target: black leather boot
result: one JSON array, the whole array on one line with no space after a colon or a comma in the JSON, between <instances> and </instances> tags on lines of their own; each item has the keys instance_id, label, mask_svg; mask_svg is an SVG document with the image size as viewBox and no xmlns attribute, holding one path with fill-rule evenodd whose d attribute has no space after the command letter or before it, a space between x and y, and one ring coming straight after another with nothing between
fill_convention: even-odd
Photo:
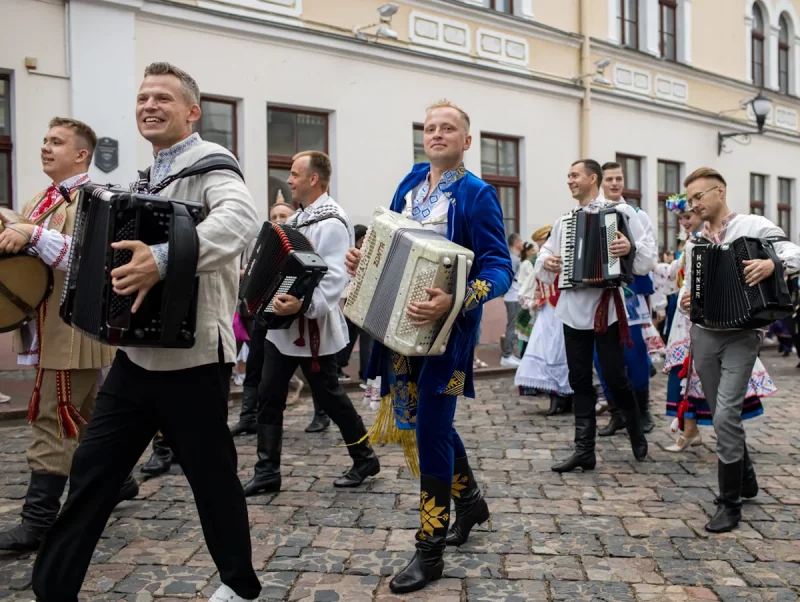
<instances>
[{"instance_id":1,"label":"black leather boot","mask_svg":"<svg viewBox=\"0 0 800 602\"><path fill-rule=\"evenodd\" d=\"M568 397L561 396L555 393L550 393L550 407L546 414L548 416L561 414L571 411L570 405L571 399Z\"/></svg>"},{"instance_id":2,"label":"black leather boot","mask_svg":"<svg viewBox=\"0 0 800 602\"><path fill-rule=\"evenodd\" d=\"M331 423L331 420L324 410L317 404L316 400L313 400L313 394L312 398L314 405L314 416L310 424L305 428L305 432L310 433L314 433L323 431L329 427Z\"/></svg>"},{"instance_id":3,"label":"black leather boot","mask_svg":"<svg viewBox=\"0 0 800 602\"><path fill-rule=\"evenodd\" d=\"M628 410L623 413L623 418L625 422L625 427L630 439L631 446L634 457L638 461L642 461L647 457L648 449L648 443L643 431L638 408L635 404L632 409Z\"/></svg>"},{"instance_id":4,"label":"black leather boot","mask_svg":"<svg viewBox=\"0 0 800 602\"><path fill-rule=\"evenodd\" d=\"M545 413L546 416L550 416L558 414L558 396L554 393L550 393L550 404L549 408Z\"/></svg>"},{"instance_id":5,"label":"black leather boot","mask_svg":"<svg viewBox=\"0 0 800 602\"><path fill-rule=\"evenodd\" d=\"M642 430L645 433L651 433L654 429L654 421L649 408L650 400L649 390L634 391L637 402Z\"/></svg>"},{"instance_id":6,"label":"black leather boot","mask_svg":"<svg viewBox=\"0 0 800 602\"><path fill-rule=\"evenodd\" d=\"M264 493L275 493L280 491L281 485L281 475L280 468L282 445L282 425L258 425L257 432L257 454L258 458L254 471L254 476L244 486L244 493L246 497L252 496Z\"/></svg>"},{"instance_id":7,"label":"black leather boot","mask_svg":"<svg viewBox=\"0 0 800 602\"><path fill-rule=\"evenodd\" d=\"M139 485L133 474L129 474L121 486L117 501L117 505L123 501L127 501L135 499L139 492Z\"/></svg>"},{"instance_id":8,"label":"black leather boot","mask_svg":"<svg viewBox=\"0 0 800 602\"><path fill-rule=\"evenodd\" d=\"M456 515L446 539L446 545L459 546L466 542L473 527L477 524L483 524L490 516L488 505L482 495L466 456L455 460L451 492L451 496L454 503Z\"/></svg>"},{"instance_id":9,"label":"black leather boot","mask_svg":"<svg viewBox=\"0 0 800 602\"><path fill-rule=\"evenodd\" d=\"M625 428L625 420L616 408L609 403L609 408L611 415L609 422L603 427L599 429L597 435L605 437L614 435L619 431Z\"/></svg>"},{"instance_id":10,"label":"black leather boot","mask_svg":"<svg viewBox=\"0 0 800 602\"><path fill-rule=\"evenodd\" d=\"M748 452L747 446L745 444L743 463L743 467L742 490L741 494L743 498L751 499L757 496L759 491L759 486L757 480L756 473Z\"/></svg>"},{"instance_id":11,"label":"black leather boot","mask_svg":"<svg viewBox=\"0 0 800 602\"><path fill-rule=\"evenodd\" d=\"M406 593L420 590L430 583L441 578L444 566L443 555L446 545L445 541L449 522L451 484L440 480L432 476L423 474L420 480L420 519L421 525L416 535L416 552L410 563L390 581L390 590L394 593Z\"/></svg>"},{"instance_id":12,"label":"black leather boot","mask_svg":"<svg viewBox=\"0 0 800 602\"><path fill-rule=\"evenodd\" d=\"M719 496L716 501L717 505L717 510L714 516L705 526L706 530L713 533L729 532L737 526L741 519L743 466L744 460L728 464L718 461Z\"/></svg>"},{"instance_id":13,"label":"black leather boot","mask_svg":"<svg viewBox=\"0 0 800 602\"><path fill-rule=\"evenodd\" d=\"M551 470L559 473L570 472L579 467L585 470L593 470L596 465L595 445L596 423L596 418L593 416L589 417L575 418L575 450L573 454L562 463L552 466Z\"/></svg>"},{"instance_id":14,"label":"black leather boot","mask_svg":"<svg viewBox=\"0 0 800 602\"><path fill-rule=\"evenodd\" d=\"M257 431L257 419L258 391L258 387L245 386L243 389L243 394L239 420L230 430L233 437L245 434L255 434Z\"/></svg>"},{"instance_id":15,"label":"black leather boot","mask_svg":"<svg viewBox=\"0 0 800 602\"><path fill-rule=\"evenodd\" d=\"M44 536L57 517L60 507L60 498L63 493L67 480L66 476L43 472L32 472L25 500L21 514L22 520L20 524L0 534L0 550L20 552L29 552L38 550Z\"/></svg>"},{"instance_id":16,"label":"black leather boot","mask_svg":"<svg viewBox=\"0 0 800 602\"><path fill-rule=\"evenodd\" d=\"M154 438L152 444L153 452L150 458L140 469L141 472L149 476L154 477L168 472L172 464L175 460L174 455L163 435L159 431Z\"/></svg>"}]
</instances>

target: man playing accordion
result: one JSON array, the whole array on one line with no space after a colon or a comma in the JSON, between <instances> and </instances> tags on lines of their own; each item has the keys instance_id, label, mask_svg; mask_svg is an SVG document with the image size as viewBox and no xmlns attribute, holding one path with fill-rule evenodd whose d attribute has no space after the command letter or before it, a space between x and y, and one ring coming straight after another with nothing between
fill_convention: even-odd
<instances>
[{"instance_id":1,"label":"man playing accordion","mask_svg":"<svg viewBox=\"0 0 800 602\"><path fill-rule=\"evenodd\" d=\"M448 102L440 102L428 109L424 127L424 151L431 163L418 163L399 185L391 205L392 212L403 213L454 242L473 251L475 258L462 311L455 322L445 354L434 357L405 357L375 343L366 378L381 376L382 396L391 396L398 428L415 432L421 482L420 525L416 535L416 554L409 564L389 584L394 593L417 591L442 575L444 546L464 544L472 527L487 520L489 512L468 462L464 446L453 425L457 396L474 397L472 374L474 349L484 303L507 292L513 276L511 261L506 243L501 209L495 188L465 169L462 158L472 143L469 118L466 113ZM451 310L453 296L438 289L427 289L430 300L409 305L407 315L419 325L437 321ZM348 253L346 261L349 273L355 275L362 252L353 248ZM457 516L449 535L451 487Z\"/></svg>"}]
</instances>

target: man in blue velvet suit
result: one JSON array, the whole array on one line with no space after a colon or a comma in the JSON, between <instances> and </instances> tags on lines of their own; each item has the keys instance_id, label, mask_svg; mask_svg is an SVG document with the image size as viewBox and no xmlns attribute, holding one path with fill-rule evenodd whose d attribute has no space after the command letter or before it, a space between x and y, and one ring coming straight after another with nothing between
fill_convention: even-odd
<instances>
[{"instance_id":1,"label":"man in blue velvet suit","mask_svg":"<svg viewBox=\"0 0 800 602\"><path fill-rule=\"evenodd\" d=\"M465 169L462 158L472 143L469 116L450 102L439 102L428 109L424 127L424 151L430 163L417 163L399 185L390 208L446 236L450 240L473 251L475 256L462 312L454 325L446 353L442 356L407 358L375 343L367 377L382 376L382 395L391 400L395 428L401 431L406 450L418 453L421 492L420 521L414 558L389 584L394 593L417 591L442 576L444 546L463 544L473 526L489 519L489 510L468 463L464 446L453 425L457 396L474 397L472 374L474 350L483 304L507 292L513 276L512 265L506 242L501 208L495 188ZM409 304L407 315L420 324L436 321L450 311L453 296L438 289L428 289L429 301ZM355 274L361 255L360 250L350 249L346 261L349 272ZM456 516L449 534L451 494L455 505Z\"/></svg>"}]
</instances>

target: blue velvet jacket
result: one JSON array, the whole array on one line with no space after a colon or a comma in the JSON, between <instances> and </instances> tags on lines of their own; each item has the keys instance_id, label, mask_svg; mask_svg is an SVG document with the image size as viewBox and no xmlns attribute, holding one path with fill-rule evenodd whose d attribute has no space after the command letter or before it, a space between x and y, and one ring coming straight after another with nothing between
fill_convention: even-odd
<instances>
[{"instance_id":1,"label":"blue velvet jacket","mask_svg":"<svg viewBox=\"0 0 800 602\"><path fill-rule=\"evenodd\" d=\"M450 203L448 211L447 238L453 242L474 251L475 258L469 275L468 288L462 312L455 322L445 354L423 358L417 381L418 387L441 394L474 396L473 379L473 357L484 303L507 292L513 279L512 263L505 238L502 212L495 188L461 167L462 173L444 192ZM424 181L430 170L429 163L418 163L399 185L392 202L390 210L401 213L405 210L406 196ZM375 342L367 372L367 378L382 376L382 395L388 394L387 373L393 369L391 351Z\"/></svg>"}]
</instances>

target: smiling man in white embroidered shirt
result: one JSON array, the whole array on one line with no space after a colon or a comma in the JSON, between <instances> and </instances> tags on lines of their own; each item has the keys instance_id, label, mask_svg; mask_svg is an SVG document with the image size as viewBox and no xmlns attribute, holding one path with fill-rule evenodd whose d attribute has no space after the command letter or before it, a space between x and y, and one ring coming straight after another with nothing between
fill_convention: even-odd
<instances>
[{"instance_id":1,"label":"smiling man in white embroidered shirt","mask_svg":"<svg viewBox=\"0 0 800 602\"><path fill-rule=\"evenodd\" d=\"M552 467L555 472L568 472L580 467L585 470L592 470L596 464L595 448L596 426L596 394L592 381L592 363L595 345L604 377L625 419L634 455L638 461L647 456L647 442L640 423L637 403L625 369L621 336L623 339L613 296L623 294L616 288L611 295L599 288L571 288L562 291L556 309L557 316L563 322L570 384L574 392L573 403L575 418L575 453L565 461ZM610 207L627 216L633 243L618 232L618 239L610 245L610 252L617 257L623 257L634 251L633 274L648 274L653 267L657 252L652 237L648 237L633 209L625 203L611 203L600 199L601 166L593 159L578 160L569 168L568 185L579 206L590 212ZM554 282L562 264L560 255L563 221L569 214L555 221L550 237L538 255L535 267L535 276L547 284ZM608 297L607 307L600 307L601 302Z\"/></svg>"},{"instance_id":2,"label":"smiling man in white embroidered shirt","mask_svg":"<svg viewBox=\"0 0 800 602\"><path fill-rule=\"evenodd\" d=\"M196 345L189 349L120 348L98 398L94 417L73 459L68 500L39 551L33 573L33 588L39 602L76 602L95 547L109 517L115 493L158 429L162 431L174 450L193 491L206 542L223 582L210 602L242 602L256 599L262 589L253 569L247 507L237 472L237 454L227 423L227 400L231 369L236 354L232 326L238 288L238 257L258 229L256 209L249 191L236 171L226 169L178 179L158 192L165 197L203 202L208 214L196 229L199 242ZM166 178L212 154L223 154L238 171L238 166L229 152L191 132L200 115L198 85L189 74L165 62L148 65L136 102L137 125L142 136L152 143L155 161L146 188L156 188ZM122 241L111 246L132 250L132 261L110 272L116 293L135 296L133 310L137 310L148 290L164 276L159 267L164 249L151 248L139 241Z\"/></svg>"},{"instance_id":3,"label":"smiling man in white embroidered shirt","mask_svg":"<svg viewBox=\"0 0 800 602\"><path fill-rule=\"evenodd\" d=\"M285 222L306 237L327 266L327 271L315 290L307 311L296 319L288 329L269 330L264 350L264 372L259 388L257 447L258 457L253 477L245 486L246 496L279 491L281 486L280 461L282 445L283 415L290 380L298 366L303 370L315 400L339 428L354 465L340 478L334 481L335 487L354 487L380 471L379 461L366 439L367 432L362 420L339 382L337 354L349 341L347 325L338 301L349 281L344 262L345 253L355 244L353 227L344 211L327 193L332 173L330 159L323 152L309 151L295 155L288 182L292 190L292 199L304 207ZM274 304L276 314L287 316L299 314L303 301L290 295L279 295Z\"/></svg>"},{"instance_id":4,"label":"smiling man in white embroidered shirt","mask_svg":"<svg viewBox=\"0 0 800 602\"><path fill-rule=\"evenodd\" d=\"M712 329L693 323L691 330L691 355L712 413L717 442L719 496L716 513L704 528L710 532L726 532L736 528L741 517L742 498L753 498L759 493L756 473L748 454L741 414L752 367L758 355L761 337L756 329ZM735 214L727 207L727 185L721 174L710 168L700 168L688 176L684 183L690 207L705 222L700 237L716 244L730 242L743 236L765 239L784 239L774 242L773 246L787 273L800 272L800 248L786 239L783 231L764 216ZM754 286L774 274L775 265L769 258L745 261L744 276L747 285ZM680 311L687 312L691 306L690 294L693 268L692 253L695 244L689 240L684 251L687 257L685 279L680 294Z\"/></svg>"}]
</instances>

